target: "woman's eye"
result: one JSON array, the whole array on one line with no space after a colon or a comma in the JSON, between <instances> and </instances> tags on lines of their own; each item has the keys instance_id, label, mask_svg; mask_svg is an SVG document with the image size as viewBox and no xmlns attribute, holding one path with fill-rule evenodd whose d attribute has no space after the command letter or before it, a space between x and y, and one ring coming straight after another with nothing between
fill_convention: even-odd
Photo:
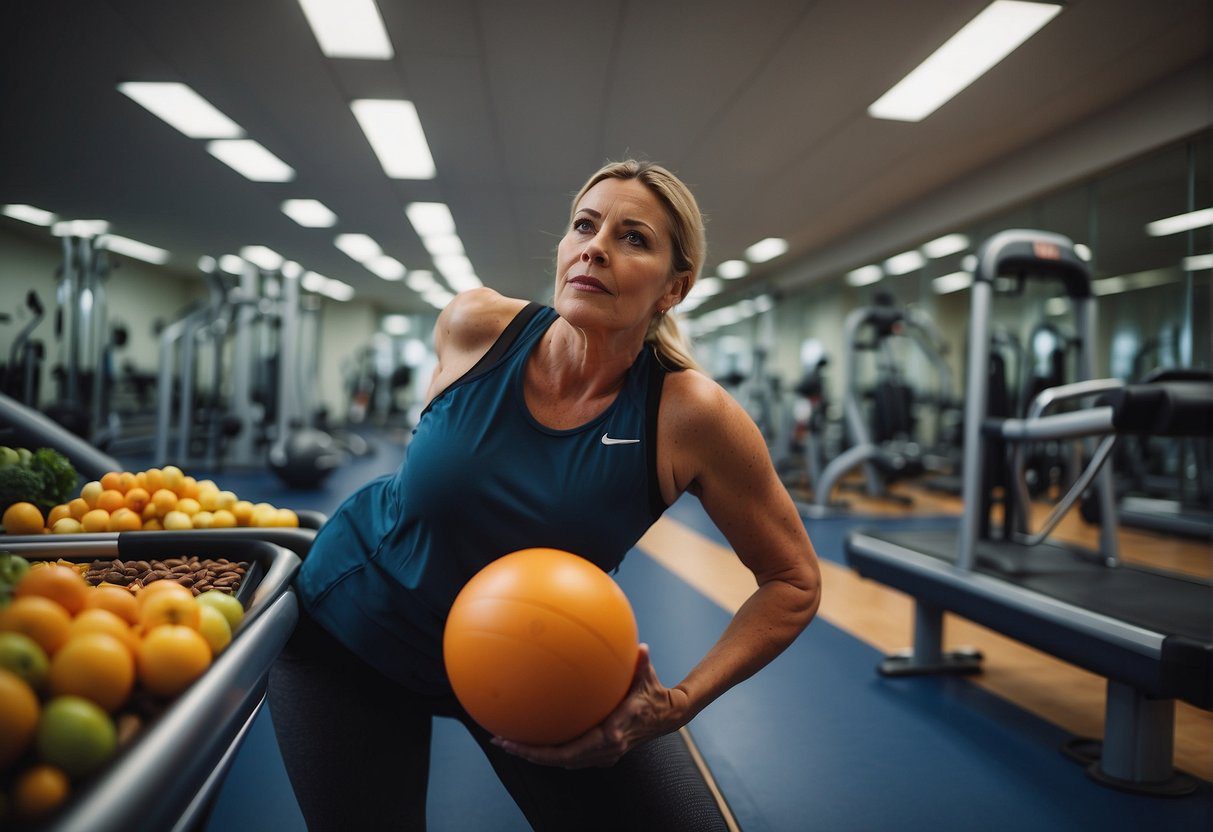
<instances>
[{"instance_id":1,"label":"woman's eye","mask_svg":"<svg viewBox=\"0 0 1213 832\"><path fill-rule=\"evenodd\" d=\"M590 222L585 219L578 219L573 221L572 228L576 231L585 231L592 230Z\"/></svg>"},{"instance_id":2,"label":"woman's eye","mask_svg":"<svg viewBox=\"0 0 1213 832\"><path fill-rule=\"evenodd\" d=\"M646 239L642 234L636 231L628 231L624 238L634 245L642 246L646 244Z\"/></svg>"}]
</instances>

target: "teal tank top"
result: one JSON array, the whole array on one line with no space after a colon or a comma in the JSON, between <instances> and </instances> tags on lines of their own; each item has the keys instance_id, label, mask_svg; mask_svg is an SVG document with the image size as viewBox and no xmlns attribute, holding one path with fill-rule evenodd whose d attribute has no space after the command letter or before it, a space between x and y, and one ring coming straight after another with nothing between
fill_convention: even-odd
<instances>
[{"instance_id":1,"label":"teal tank top","mask_svg":"<svg viewBox=\"0 0 1213 832\"><path fill-rule=\"evenodd\" d=\"M569 430L551 429L534 420L524 401L524 369L530 353L558 316L552 308L531 304L520 312L478 364L434 399L422 413L399 471L368 483L346 500L320 530L295 582L303 605L311 617L363 660L402 685L424 695L450 692L440 651L443 625L456 594L473 575L494 559L526 547L550 547L574 552L610 572L665 509L656 478L656 416L665 370L648 346L639 354L613 404L590 422Z\"/></svg>"}]
</instances>

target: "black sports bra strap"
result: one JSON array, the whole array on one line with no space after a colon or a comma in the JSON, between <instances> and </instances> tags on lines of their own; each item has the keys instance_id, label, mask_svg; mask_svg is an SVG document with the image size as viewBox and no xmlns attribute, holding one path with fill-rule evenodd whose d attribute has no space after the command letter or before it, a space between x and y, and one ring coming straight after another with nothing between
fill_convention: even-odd
<instances>
[{"instance_id":1,"label":"black sports bra strap","mask_svg":"<svg viewBox=\"0 0 1213 832\"><path fill-rule=\"evenodd\" d=\"M653 519L658 519L668 507L661 494L657 463L658 412L665 378L667 371L654 350L649 361L647 387L645 403L645 427L647 451L648 490L650 509Z\"/></svg>"},{"instance_id":2,"label":"black sports bra strap","mask_svg":"<svg viewBox=\"0 0 1213 832\"><path fill-rule=\"evenodd\" d=\"M519 336L526 326L543 307L540 303L530 302L517 313L487 352L462 376L450 385L452 388L475 378L495 365L500 361Z\"/></svg>"}]
</instances>

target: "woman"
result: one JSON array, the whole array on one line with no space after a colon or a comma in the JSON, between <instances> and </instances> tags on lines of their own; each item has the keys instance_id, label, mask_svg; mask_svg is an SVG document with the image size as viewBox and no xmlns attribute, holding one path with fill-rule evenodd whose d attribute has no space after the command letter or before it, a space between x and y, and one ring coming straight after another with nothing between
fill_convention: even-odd
<instances>
[{"instance_id":1,"label":"woman","mask_svg":"<svg viewBox=\"0 0 1213 832\"><path fill-rule=\"evenodd\" d=\"M310 827L424 828L431 715L455 716L467 725L532 825L542 829L724 828L701 779L686 777L685 749L673 734L711 701L767 664L807 626L819 603L819 574L813 549L754 423L726 392L697 369L670 310L688 294L704 261L703 217L685 184L659 166L630 161L606 166L592 177L574 200L571 222L558 247L554 310L481 289L461 294L441 313L434 333L438 362L406 461L395 475L372 482L347 500L319 534L297 582L305 618L270 678L271 709L288 772ZM758 586L706 657L671 689L661 684L643 645L631 691L602 724L563 746L533 747L490 737L467 717L450 693L441 660L441 628L456 593L485 563L517 549L540 546L570 550L611 570L667 506L687 490L696 496L757 580Z\"/></svg>"}]
</instances>

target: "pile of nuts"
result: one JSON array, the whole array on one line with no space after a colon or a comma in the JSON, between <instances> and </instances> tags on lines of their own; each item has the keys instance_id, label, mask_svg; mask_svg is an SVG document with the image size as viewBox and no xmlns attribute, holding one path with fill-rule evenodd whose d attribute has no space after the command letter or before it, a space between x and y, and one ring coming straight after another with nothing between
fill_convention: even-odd
<instances>
[{"instance_id":1,"label":"pile of nuts","mask_svg":"<svg viewBox=\"0 0 1213 832\"><path fill-rule=\"evenodd\" d=\"M95 586L104 583L124 586L134 592L146 585L162 580L173 580L192 591L195 596L212 589L231 594L237 590L249 566L248 562L233 562L225 558L215 559L201 559L195 555L187 558L171 558L163 560L94 560L83 575L88 583Z\"/></svg>"}]
</instances>

